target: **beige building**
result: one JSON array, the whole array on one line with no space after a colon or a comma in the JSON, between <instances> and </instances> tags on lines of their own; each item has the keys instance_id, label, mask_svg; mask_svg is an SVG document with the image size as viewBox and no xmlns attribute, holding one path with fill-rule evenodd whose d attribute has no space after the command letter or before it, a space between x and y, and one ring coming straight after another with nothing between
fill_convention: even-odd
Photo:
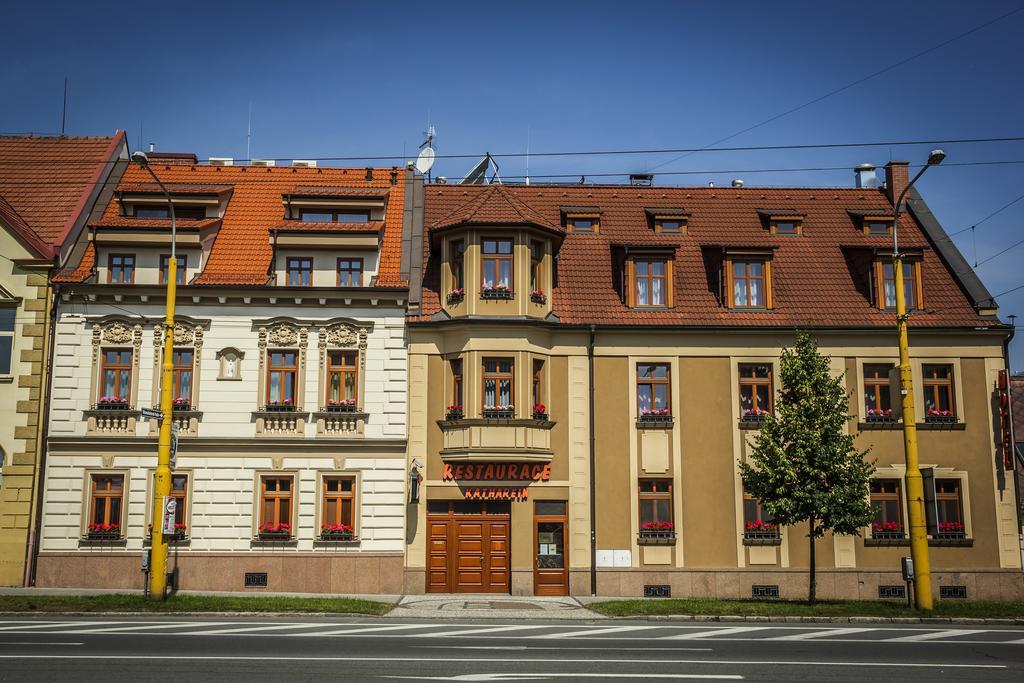
<instances>
[{"instance_id":1,"label":"beige building","mask_svg":"<svg viewBox=\"0 0 1024 683\"><path fill-rule=\"evenodd\" d=\"M409 324L410 464L423 478L415 508L410 510L406 563L406 591L741 597L806 595L808 551L805 529L775 525L743 490L738 469L764 414L774 409L780 353L800 329L811 329L851 393L851 430L877 461L869 496L877 518L860 536L827 536L817 544L820 597L873 599L900 596L899 559L908 549L901 423L890 402L888 372L897 360L892 269L893 197L907 183L907 164L889 163L884 184L862 169L855 188L681 188L622 186L429 186L426 191L424 284ZM1013 477L1007 474L993 409L1011 328L997 320L995 304L916 192L912 191L898 231L905 258L921 463L931 472L936 524L929 541L937 596L1019 600L1024 595Z\"/></svg>"},{"instance_id":2,"label":"beige building","mask_svg":"<svg viewBox=\"0 0 1024 683\"><path fill-rule=\"evenodd\" d=\"M31 581L32 567L26 563L36 536L38 475L47 403L47 367L51 345L52 296L48 281L50 271L68 257L63 244L76 238L109 181L121 171L116 161L125 157L124 135L120 133L112 137L56 137L0 136L0 586L19 586Z\"/></svg>"}]
</instances>

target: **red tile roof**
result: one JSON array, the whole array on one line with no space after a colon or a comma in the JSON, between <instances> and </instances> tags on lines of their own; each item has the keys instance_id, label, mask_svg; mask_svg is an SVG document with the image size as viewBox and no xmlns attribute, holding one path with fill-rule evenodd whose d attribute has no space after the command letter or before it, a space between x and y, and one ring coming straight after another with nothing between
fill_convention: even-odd
<instances>
[{"instance_id":1,"label":"red tile roof","mask_svg":"<svg viewBox=\"0 0 1024 683\"><path fill-rule=\"evenodd\" d=\"M281 220L270 227L271 231L278 232L308 232L333 233L337 232L360 233L379 233L385 226L385 221L371 221L359 223L324 222L293 220Z\"/></svg>"},{"instance_id":2,"label":"red tile roof","mask_svg":"<svg viewBox=\"0 0 1024 683\"><path fill-rule=\"evenodd\" d=\"M93 274L95 267L96 259L95 246L93 242L89 242L86 247L80 263L76 266L66 268L56 273L50 280L55 283L77 283L82 282Z\"/></svg>"},{"instance_id":3,"label":"red tile roof","mask_svg":"<svg viewBox=\"0 0 1024 683\"><path fill-rule=\"evenodd\" d=\"M389 189L382 187L333 187L299 186L290 190L287 194L293 197L356 198L383 198L389 194Z\"/></svg>"},{"instance_id":4,"label":"red tile roof","mask_svg":"<svg viewBox=\"0 0 1024 683\"><path fill-rule=\"evenodd\" d=\"M212 195L216 196L231 192L232 186L228 185L194 184L176 183L163 183L166 189L170 195L189 195L193 196ZM122 182L118 187L119 192L134 194L148 194L163 195L163 190L155 183L126 183Z\"/></svg>"},{"instance_id":5,"label":"red tile roof","mask_svg":"<svg viewBox=\"0 0 1024 683\"><path fill-rule=\"evenodd\" d=\"M431 214L435 220L425 221L430 230L439 231L452 227L463 225L532 225L556 233L564 233L564 229L560 226L560 219L550 220L521 199L509 188L499 183L485 186L474 186L474 192L467 194L464 202L455 204L454 208L447 214Z\"/></svg>"},{"instance_id":6,"label":"red tile roof","mask_svg":"<svg viewBox=\"0 0 1024 683\"><path fill-rule=\"evenodd\" d=\"M294 191L297 186L309 187L346 188L374 193L387 192L388 201L383 224L378 285L384 287L409 286L400 276L401 246L404 214L405 170L397 169L397 184L390 184L391 169L374 169L373 181L365 181L366 169L282 167L222 166L152 163L152 168L166 185L229 187L231 191L218 233L204 269L192 282L201 285L262 285L267 283L272 254L269 234L283 222L283 196ZM119 189L129 189L148 182L149 173L133 164L125 172ZM119 225L128 220L120 215L117 199L109 203L102 219L102 224ZM88 276L83 265L65 272L63 277ZM288 221L289 225L306 225L299 221ZM367 224L359 224L360 229L367 229ZM135 218L133 226L142 222ZM320 229L326 224L314 224Z\"/></svg>"},{"instance_id":7,"label":"red tile roof","mask_svg":"<svg viewBox=\"0 0 1024 683\"><path fill-rule=\"evenodd\" d=\"M552 293L553 312L566 324L754 327L893 327L894 315L872 306L869 272L874 250L891 249L892 239L865 236L849 210L891 213L893 208L882 189L822 188L707 188L607 186L470 186L432 185L425 187L425 225L434 229L458 225L460 220L477 225L508 220L510 213L481 213L481 206L491 206L493 197L511 198L517 213L540 217L536 222L558 225L562 208L568 205L594 206L602 211L599 234L566 233L557 258L557 284ZM911 326L928 327L991 325L994 319L981 317L918 223L905 213L900 220L900 246L923 250L922 264L925 311L911 315ZM613 249L622 244L675 247L675 308L667 310L629 309L619 290ZM729 310L719 302L719 280L722 246L773 249L773 310L761 312ZM438 251L429 249L429 238L424 246L425 271L421 314L410 321L428 321L440 308ZM779 206L803 215L803 236L772 236L758 208ZM645 210L662 205L689 214L686 235L654 233Z\"/></svg>"},{"instance_id":8,"label":"red tile roof","mask_svg":"<svg viewBox=\"0 0 1024 683\"><path fill-rule=\"evenodd\" d=\"M144 228L163 229L170 230L171 222L169 218L138 218L117 215L112 217L105 216L99 221L90 225L97 228L119 228L130 229L135 228L140 229ZM183 218L176 218L175 225L177 230L201 229L213 226L220 223L220 219L214 218L195 219Z\"/></svg>"},{"instance_id":9,"label":"red tile roof","mask_svg":"<svg viewBox=\"0 0 1024 683\"><path fill-rule=\"evenodd\" d=\"M113 136L93 137L70 137L0 136L0 194L21 219L30 232L22 235L43 258L50 258L55 254L80 216L91 209L86 203L97 183L102 182L124 139L123 131Z\"/></svg>"}]
</instances>

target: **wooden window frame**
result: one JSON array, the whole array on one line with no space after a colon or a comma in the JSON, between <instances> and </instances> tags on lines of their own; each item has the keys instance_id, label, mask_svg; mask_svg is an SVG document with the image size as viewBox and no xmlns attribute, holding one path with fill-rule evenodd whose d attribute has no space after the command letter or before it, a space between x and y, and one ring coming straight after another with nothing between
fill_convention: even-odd
<instances>
[{"instance_id":1,"label":"wooden window frame","mask_svg":"<svg viewBox=\"0 0 1024 683\"><path fill-rule=\"evenodd\" d=\"M598 213L564 213L564 222L566 231L579 234L596 234L600 232L601 215ZM576 220L587 220L591 222L590 229L577 229L574 224Z\"/></svg>"},{"instance_id":2,"label":"wooden window frame","mask_svg":"<svg viewBox=\"0 0 1024 683\"><path fill-rule=\"evenodd\" d=\"M544 359L533 358L532 363L532 392L533 406L544 405L544 389L543 382L546 363Z\"/></svg>"},{"instance_id":3,"label":"wooden window frame","mask_svg":"<svg viewBox=\"0 0 1024 683\"><path fill-rule=\"evenodd\" d=\"M922 387L922 408L925 412L927 421L927 402L929 393L933 394L934 405L938 406L939 391L944 389L948 394L948 400L952 416L957 418L958 414L956 401L955 380L955 366L950 363L923 363L921 367ZM934 377L928 377L928 368L948 368L948 377L944 378Z\"/></svg>"},{"instance_id":4,"label":"wooden window frame","mask_svg":"<svg viewBox=\"0 0 1024 683\"><path fill-rule=\"evenodd\" d=\"M670 308L674 307L674 257L664 254L637 254L628 256L626 263L626 303L629 308L655 309ZM648 263L648 272L652 271L650 265L657 262L664 263L663 287L664 304L639 304L637 293L638 277L636 263L643 262ZM648 288L649 300L652 290L654 275L642 276L648 280Z\"/></svg>"},{"instance_id":5,"label":"wooden window frame","mask_svg":"<svg viewBox=\"0 0 1024 683\"><path fill-rule=\"evenodd\" d=\"M181 287L186 284L187 274L187 263L188 259L187 255L175 255L178 262L176 273L178 281L176 284ZM159 257L159 267L158 282L162 285L167 284L167 273L169 269L169 264L170 254L161 254Z\"/></svg>"},{"instance_id":6,"label":"wooden window frame","mask_svg":"<svg viewBox=\"0 0 1024 683\"><path fill-rule=\"evenodd\" d=\"M966 532L966 517L964 507L963 489L964 481L956 477L936 477L935 482L936 520L938 524L954 522L962 525ZM957 514L957 519L943 519L943 513L944 507L940 503L947 503L952 501L956 503L955 507ZM955 482L955 492L940 491L940 483Z\"/></svg>"},{"instance_id":7,"label":"wooden window frame","mask_svg":"<svg viewBox=\"0 0 1024 683\"><path fill-rule=\"evenodd\" d=\"M363 257L338 257L336 261L336 286L341 287L362 287L365 264ZM348 274L348 280L351 283L353 274L356 274L356 284L342 284L342 262L346 262L351 266L343 272ZM358 262L358 270L354 270L350 267Z\"/></svg>"},{"instance_id":8,"label":"wooden window frame","mask_svg":"<svg viewBox=\"0 0 1024 683\"><path fill-rule=\"evenodd\" d=\"M6 305L0 305L0 313L4 314L0 321L0 340L6 340L6 362L0 361L0 376L10 376L14 360L14 335L16 327L17 306Z\"/></svg>"},{"instance_id":9,"label":"wooden window frame","mask_svg":"<svg viewBox=\"0 0 1024 683\"><path fill-rule=\"evenodd\" d=\"M864 389L863 396L863 406L865 418L869 417L870 410L881 411L888 410L894 412L898 410L891 405L891 390L889 378L889 371L894 367L894 363L864 363L862 372ZM875 369L887 368L883 375L874 374L869 376L869 369ZM873 395L875 404L874 409L868 404L869 394ZM890 403L889 407L883 407L883 403Z\"/></svg>"},{"instance_id":10,"label":"wooden window frame","mask_svg":"<svg viewBox=\"0 0 1024 683\"><path fill-rule=\"evenodd\" d=\"M134 284L137 268L136 254L132 253L110 253L108 256L107 264L108 284ZM114 264L113 262L115 258L122 259L120 267L122 275L122 279L118 280L114 280ZM130 280L124 280L123 277L125 266L123 259L131 259L131 276Z\"/></svg>"},{"instance_id":11,"label":"wooden window frame","mask_svg":"<svg viewBox=\"0 0 1024 683\"><path fill-rule=\"evenodd\" d=\"M314 259L312 256L287 256L285 264L286 286L295 287L313 287ZM304 262L308 262L309 284L292 284L292 277L293 273L301 274L307 271L303 266Z\"/></svg>"},{"instance_id":12,"label":"wooden window frame","mask_svg":"<svg viewBox=\"0 0 1024 683\"><path fill-rule=\"evenodd\" d=\"M293 390L297 395L299 391L299 351L290 349L266 349L266 376L265 401L268 406L271 401L271 393L272 385L271 378L276 372L281 374L280 386L281 390L281 401L287 401L284 392L286 385L284 381L286 374L290 372L294 373L293 378ZM272 365L272 358L275 353L290 354L295 358L294 365L276 367ZM291 405L298 410L298 395L291 397Z\"/></svg>"},{"instance_id":13,"label":"wooden window frame","mask_svg":"<svg viewBox=\"0 0 1024 683\"><path fill-rule=\"evenodd\" d=\"M124 404L126 408L132 404L132 396L134 364L134 349L112 347L114 348L101 348L100 353L99 397L111 396L126 400ZM115 371L117 379L114 384L115 390L112 394L105 393L107 370ZM128 360L126 364L119 362L108 364L107 354L111 352L119 354L128 352ZM128 380L127 396L122 396L118 393L121 385L120 379L123 372L127 372Z\"/></svg>"},{"instance_id":14,"label":"wooden window frame","mask_svg":"<svg viewBox=\"0 0 1024 683\"><path fill-rule=\"evenodd\" d=\"M487 263L493 261L494 265L495 280L492 289L497 288L500 280L501 263L505 261L509 262L509 275L508 292L515 292L515 239L511 237L486 237L481 239L480 246L480 281L482 290L487 289L486 278ZM492 240L499 251L490 255L484 251L485 244ZM509 243L510 249L509 254L501 254L498 245L505 242Z\"/></svg>"},{"instance_id":15,"label":"wooden window frame","mask_svg":"<svg viewBox=\"0 0 1024 683\"><path fill-rule=\"evenodd\" d=\"M464 238L460 238L449 241L451 278L451 290L464 290L465 286L465 258L466 242Z\"/></svg>"},{"instance_id":16,"label":"wooden window frame","mask_svg":"<svg viewBox=\"0 0 1024 683\"><path fill-rule=\"evenodd\" d=\"M86 524L87 531L92 524L108 524L117 523L119 537L124 538L125 494L128 478L124 472L89 472L89 499L88 520ZM115 523L112 519L110 502L104 502L103 522L97 522L97 502L102 501L108 501L118 499L118 515ZM98 478L120 479L120 489L115 495L110 486L104 491L97 490L97 482Z\"/></svg>"},{"instance_id":17,"label":"wooden window frame","mask_svg":"<svg viewBox=\"0 0 1024 683\"><path fill-rule=\"evenodd\" d=\"M452 405L460 407L464 406L464 363L462 358L458 358L449 360L449 365L452 375Z\"/></svg>"},{"instance_id":18,"label":"wooden window frame","mask_svg":"<svg viewBox=\"0 0 1024 683\"><path fill-rule=\"evenodd\" d=\"M771 310L774 306L773 297L772 256L767 254L727 254L724 260L725 282L725 299L730 309L749 311ZM749 273L749 265L757 261L763 265L763 275L759 278L762 282L764 305L738 305L735 299L735 290L734 285L735 281L734 268L735 263L747 263L746 272ZM750 290L749 283L752 277L748 275L744 278L747 282L748 300Z\"/></svg>"},{"instance_id":19,"label":"wooden window frame","mask_svg":"<svg viewBox=\"0 0 1024 683\"><path fill-rule=\"evenodd\" d=\"M321 475L320 516L320 529L319 533L323 533L324 526L342 524L351 527L354 535L357 527L358 512L357 507L357 496L358 478L353 474L342 474L333 473ZM337 516L328 516L328 501L336 501ZM347 522L344 518L344 502L349 500L349 518ZM338 491L330 491L330 482L339 482ZM342 482L350 482L350 491L345 491Z\"/></svg>"},{"instance_id":20,"label":"wooden window frame","mask_svg":"<svg viewBox=\"0 0 1024 683\"><path fill-rule=\"evenodd\" d=\"M879 523L884 524L894 522L898 524L901 533L905 533L905 526L904 483L902 479L895 477L877 477L871 479L869 485L869 502L873 510L882 509L883 519L879 522L873 518L873 523ZM877 501L883 503L895 501L897 519L889 520L884 505L877 508L873 504ZM883 482L895 483L895 492L889 491L876 491L872 490L876 484L881 488Z\"/></svg>"},{"instance_id":21,"label":"wooden window frame","mask_svg":"<svg viewBox=\"0 0 1024 683\"><path fill-rule=\"evenodd\" d=\"M751 419L747 416L756 415L760 411L772 413L774 406L774 365L770 362L746 362L738 364L737 370L741 419ZM743 370L748 367L752 368L765 365L768 369L768 377L743 377ZM752 408L749 413L743 413L743 395L744 387L750 387L751 402ZM768 406L764 409L759 403L757 387L767 385Z\"/></svg>"},{"instance_id":22,"label":"wooden window frame","mask_svg":"<svg viewBox=\"0 0 1024 683\"><path fill-rule=\"evenodd\" d=\"M801 236L803 233L803 216L797 216L779 215L781 216L772 216L769 220L770 234L780 236ZM792 223L794 226L794 230L790 232L783 232L778 229L779 223Z\"/></svg>"},{"instance_id":23,"label":"wooden window frame","mask_svg":"<svg viewBox=\"0 0 1024 683\"><path fill-rule=\"evenodd\" d=\"M257 531L265 524L287 524L289 528L289 538L293 538L296 532L295 515L295 488L297 478L292 474L259 474L259 498L258 502L259 512L257 524ZM285 481L289 481L288 492L282 492L278 490L272 491L268 489L268 483L272 481ZM268 500L273 500L273 521L268 521L266 516ZM280 501L286 501L288 513L287 522L282 522L281 510L283 506Z\"/></svg>"},{"instance_id":24,"label":"wooden window frame","mask_svg":"<svg viewBox=\"0 0 1024 683\"><path fill-rule=\"evenodd\" d=\"M182 380L182 376L185 372L189 372L188 390L188 399L191 406L194 393L195 371L195 349L187 347L173 349L172 359L173 371L172 398L175 399L182 397L181 390ZM187 365L178 362L178 355L186 353L191 354L191 360Z\"/></svg>"},{"instance_id":25,"label":"wooden window frame","mask_svg":"<svg viewBox=\"0 0 1024 683\"><path fill-rule=\"evenodd\" d=\"M891 237L893 234L894 220L893 216L876 215L874 216L861 216L861 230L864 235L870 237ZM874 223L887 223L887 228L885 232L869 231L869 225Z\"/></svg>"},{"instance_id":26,"label":"wooden window frame","mask_svg":"<svg viewBox=\"0 0 1024 683\"><path fill-rule=\"evenodd\" d=\"M345 390L345 380L347 376L351 375L353 379L353 398L357 407L360 401L359 388L359 351L350 349L329 349L325 352L326 362L326 370L324 392L324 406L330 405L333 399L331 395L333 375L339 375L339 401L348 399L344 396ZM335 355L340 355L342 359L341 364L334 363ZM352 361L351 365L346 362L350 357Z\"/></svg>"},{"instance_id":27,"label":"wooden window frame","mask_svg":"<svg viewBox=\"0 0 1024 683\"><path fill-rule=\"evenodd\" d=\"M686 235L688 231L688 215L661 214L654 214L651 219L655 234L678 235ZM665 229L664 222L675 222L680 224L678 230Z\"/></svg>"},{"instance_id":28,"label":"wooden window frame","mask_svg":"<svg viewBox=\"0 0 1024 683\"><path fill-rule=\"evenodd\" d=\"M485 403L486 399L486 382L492 379L495 383L495 401L499 400L501 382L505 380L509 381L509 395L511 405L515 406L516 401L515 388L515 357L483 357L481 361L481 407L482 411L498 410L496 406L487 407ZM502 363L507 362L511 364L508 372L497 371L489 372L486 368L488 362Z\"/></svg>"},{"instance_id":29,"label":"wooden window frame","mask_svg":"<svg viewBox=\"0 0 1024 683\"><path fill-rule=\"evenodd\" d=\"M175 525L181 525L187 534L188 524L187 507L190 495L191 474L186 472L171 472L171 483L169 497L176 499L175 518ZM174 487L174 479L184 476L185 482L184 490L176 490Z\"/></svg>"},{"instance_id":30,"label":"wooden window frame","mask_svg":"<svg viewBox=\"0 0 1024 683\"><path fill-rule=\"evenodd\" d=\"M656 478L646 477L638 480L637 484L638 498L638 524L642 530L644 522L644 501L668 501L669 519L665 520L659 519L650 519L645 522L668 522L674 526L674 481L670 478ZM657 491L658 484L667 485L667 491ZM644 490L645 485L652 485L655 490L649 491ZM657 505L651 507L657 517Z\"/></svg>"},{"instance_id":31,"label":"wooden window frame","mask_svg":"<svg viewBox=\"0 0 1024 683\"><path fill-rule=\"evenodd\" d=\"M354 209L337 209L306 207L300 207L298 211L299 213L298 220L306 222L305 214L331 214L331 221L308 221L311 222L336 223L342 223L359 224L371 222L371 212L368 210ZM342 214L365 216L366 220L353 222L351 221L340 221L338 217Z\"/></svg>"},{"instance_id":32,"label":"wooden window frame","mask_svg":"<svg viewBox=\"0 0 1024 683\"><path fill-rule=\"evenodd\" d=\"M885 311L893 311L897 309L895 304L891 307L887 306L885 294L885 287L887 280L885 276L885 265L892 265L892 256L881 256L874 261L874 291L877 309ZM911 267L910 285L914 300L914 305L906 310L922 310L924 294L921 269L921 259L903 256L903 267ZM904 277L906 290L908 278Z\"/></svg>"},{"instance_id":33,"label":"wooden window frame","mask_svg":"<svg viewBox=\"0 0 1024 683\"><path fill-rule=\"evenodd\" d=\"M651 410L660 409L655 407L656 386L664 385L666 388L666 404L667 414L671 417L673 408L672 399L672 367L671 363L658 362L638 362L636 365L636 381L635 392L637 411L637 415L642 418L640 405L641 401L641 397L640 390L641 386L649 386L651 398ZM655 377L649 378L642 378L640 372L641 366L649 366L664 367L666 371L664 379Z\"/></svg>"},{"instance_id":34,"label":"wooden window frame","mask_svg":"<svg viewBox=\"0 0 1024 683\"><path fill-rule=\"evenodd\" d=\"M530 255L530 285L531 291L544 291L543 265L546 248L544 242L540 240L532 239L529 241Z\"/></svg>"}]
</instances>

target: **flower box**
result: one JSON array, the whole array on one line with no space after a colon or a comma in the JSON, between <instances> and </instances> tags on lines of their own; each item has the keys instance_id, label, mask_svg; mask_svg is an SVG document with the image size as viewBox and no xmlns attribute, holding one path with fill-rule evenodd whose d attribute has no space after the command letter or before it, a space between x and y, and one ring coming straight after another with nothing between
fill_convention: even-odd
<instances>
[{"instance_id":1,"label":"flower box","mask_svg":"<svg viewBox=\"0 0 1024 683\"><path fill-rule=\"evenodd\" d=\"M743 414L741 418L741 422L754 423L760 423L764 422L768 415L768 411L752 410L754 411L748 411Z\"/></svg>"},{"instance_id":2,"label":"flower box","mask_svg":"<svg viewBox=\"0 0 1024 683\"><path fill-rule=\"evenodd\" d=\"M127 400L115 399L101 399L95 406L95 410L128 410L128 404Z\"/></svg>"},{"instance_id":3,"label":"flower box","mask_svg":"<svg viewBox=\"0 0 1024 683\"><path fill-rule=\"evenodd\" d=\"M455 304L459 303L463 301L465 297L465 293L463 289L456 289L448 293L447 298L447 304Z\"/></svg>"},{"instance_id":4,"label":"flower box","mask_svg":"<svg viewBox=\"0 0 1024 683\"><path fill-rule=\"evenodd\" d=\"M463 407L460 405L451 405L446 407L446 420L459 420L463 419L464 415Z\"/></svg>"},{"instance_id":5,"label":"flower box","mask_svg":"<svg viewBox=\"0 0 1024 683\"><path fill-rule=\"evenodd\" d=\"M546 295L540 290L531 292L530 297L531 302L542 305L546 303Z\"/></svg>"},{"instance_id":6,"label":"flower box","mask_svg":"<svg viewBox=\"0 0 1024 683\"><path fill-rule=\"evenodd\" d=\"M963 530L958 532L940 532L932 537L936 540L961 540L966 539L966 534Z\"/></svg>"},{"instance_id":7,"label":"flower box","mask_svg":"<svg viewBox=\"0 0 1024 683\"><path fill-rule=\"evenodd\" d=\"M294 412L296 409L293 403L268 403L265 407L265 412Z\"/></svg>"},{"instance_id":8,"label":"flower box","mask_svg":"<svg viewBox=\"0 0 1024 683\"><path fill-rule=\"evenodd\" d=\"M744 533L744 539L751 540L772 540L780 538L778 526L774 523L761 521L756 521L747 523Z\"/></svg>"},{"instance_id":9,"label":"flower box","mask_svg":"<svg viewBox=\"0 0 1024 683\"><path fill-rule=\"evenodd\" d=\"M926 423L941 424L953 424L957 422L957 416L947 411L938 412L936 411L930 411L926 416Z\"/></svg>"},{"instance_id":10,"label":"flower box","mask_svg":"<svg viewBox=\"0 0 1024 683\"><path fill-rule=\"evenodd\" d=\"M324 407L323 412L333 412L337 413L346 412L356 412L357 408L354 402L353 403L337 404L330 404Z\"/></svg>"},{"instance_id":11,"label":"flower box","mask_svg":"<svg viewBox=\"0 0 1024 683\"><path fill-rule=\"evenodd\" d=\"M508 408L485 408L483 411L483 417L486 419L513 419L514 415L514 409L510 407Z\"/></svg>"},{"instance_id":12,"label":"flower box","mask_svg":"<svg viewBox=\"0 0 1024 683\"><path fill-rule=\"evenodd\" d=\"M901 540L906 538L905 532L900 531L872 531L871 539L880 540Z\"/></svg>"},{"instance_id":13,"label":"flower box","mask_svg":"<svg viewBox=\"0 0 1024 683\"><path fill-rule=\"evenodd\" d=\"M545 405L541 403L536 403L533 407L532 416L534 420L548 420L548 415L547 410Z\"/></svg>"},{"instance_id":14,"label":"flower box","mask_svg":"<svg viewBox=\"0 0 1024 683\"><path fill-rule=\"evenodd\" d=\"M280 541L289 540L291 536L290 532L259 532L257 538L262 541Z\"/></svg>"},{"instance_id":15,"label":"flower box","mask_svg":"<svg viewBox=\"0 0 1024 683\"><path fill-rule=\"evenodd\" d=\"M865 422L874 423L895 423L899 422L899 416L895 414L892 410L868 410L865 416Z\"/></svg>"},{"instance_id":16,"label":"flower box","mask_svg":"<svg viewBox=\"0 0 1024 683\"><path fill-rule=\"evenodd\" d=\"M105 524L93 523L88 526L86 536L87 540L119 540L122 538L120 525L116 524Z\"/></svg>"},{"instance_id":17,"label":"flower box","mask_svg":"<svg viewBox=\"0 0 1024 683\"><path fill-rule=\"evenodd\" d=\"M540 420L545 421L549 419L549 415L545 412L535 412L531 415L534 420Z\"/></svg>"},{"instance_id":18,"label":"flower box","mask_svg":"<svg viewBox=\"0 0 1024 683\"><path fill-rule=\"evenodd\" d=\"M673 417L668 410L653 410L651 411L642 411L638 419L643 422L673 422Z\"/></svg>"},{"instance_id":19,"label":"flower box","mask_svg":"<svg viewBox=\"0 0 1024 683\"><path fill-rule=\"evenodd\" d=\"M172 404L172 412L185 412L191 410L191 404L187 402L182 403L176 403Z\"/></svg>"},{"instance_id":20,"label":"flower box","mask_svg":"<svg viewBox=\"0 0 1024 683\"><path fill-rule=\"evenodd\" d=\"M499 299L508 300L514 298L514 291L510 289L502 287L497 287L489 288L485 287L481 293L481 298L486 299Z\"/></svg>"},{"instance_id":21,"label":"flower box","mask_svg":"<svg viewBox=\"0 0 1024 683\"><path fill-rule=\"evenodd\" d=\"M355 540L354 529L347 525L329 525L322 527L319 540L324 541L344 542Z\"/></svg>"},{"instance_id":22,"label":"flower box","mask_svg":"<svg viewBox=\"0 0 1024 683\"><path fill-rule=\"evenodd\" d=\"M676 535L674 530L641 530L638 534L638 543L641 545L673 545L676 541Z\"/></svg>"}]
</instances>

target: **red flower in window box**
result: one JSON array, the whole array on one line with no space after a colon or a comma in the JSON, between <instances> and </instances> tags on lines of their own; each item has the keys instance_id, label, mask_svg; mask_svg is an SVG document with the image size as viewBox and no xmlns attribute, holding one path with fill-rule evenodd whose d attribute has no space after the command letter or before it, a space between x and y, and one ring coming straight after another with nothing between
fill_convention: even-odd
<instances>
[{"instance_id":1,"label":"red flower in window box","mask_svg":"<svg viewBox=\"0 0 1024 683\"><path fill-rule=\"evenodd\" d=\"M533 418L540 420L547 419L548 416L546 406L542 403L536 403L533 407Z\"/></svg>"},{"instance_id":2,"label":"red flower in window box","mask_svg":"<svg viewBox=\"0 0 1024 683\"><path fill-rule=\"evenodd\" d=\"M87 534L90 539L119 539L121 536L120 524L115 524L92 523L88 525Z\"/></svg>"},{"instance_id":3,"label":"red flower in window box","mask_svg":"<svg viewBox=\"0 0 1024 683\"><path fill-rule=\"evenodd\" d=\"M452 304L457 303L463 301L465 296L465 291L462 287L457 289L454 289L449 292L447 298L447 303Z\"/></svg>"},{"instance_id":4,"label":"red flower in window box","mask_svg":"<svg viewBox=\"0 0 1024 683\"><path fill-rule=\"evenodd\" d=\"M901 523L894 521L882 523L874 522L871 526L873 538L891 538L901 539L905 537L904 531Z\"/></svg>"},{"instance_id":5,"label":"red flower in window box","mask_svg":"<svg viewBox=\"0 0 1024 683\"><path fill-rule=\"evenodd\" d=\"M274 401L268 401L266 405L266 410L270 412L280 412L293 411L295 407L293 399L286 398Z\"/></svg>"},{"instance_id":6,"label":"red flower in window box","mask_svg":"<svg viewBox=\"0 0 1024 683\"><path fill-rule=\"evenodd\" d=\"M177 410L188 410L191 405L190 399L186 397L178 397L172 400L172 409Z\"/></svg>"},{"instance_id":7,"label":"red flower in window box","mask_svg":"<svg viewBox=\"0 0 1024 683\"><path fill-rule=\"evenodd\" d=\"M291 535L291 528L289 524L285 523L265 523L259 526L258 534L260 538L289 538Z\"/></svg>"},{"instance_id":8,"label":"red flower in window box","mask_svg":"<svg viewBox=\"0 0 1024 683\"><path fill-rule=\"evenodd\" d=\"M748 539L773 539L777 538L779 534L778 525L774 523L761 520L757 520L745 523L745 528L744 537Z\"/></svg>"},{"instance_id":9,"label":"red flower in window box","mask_svg":"<svg viewBox=\"0 0 1024 683\"><path fill-rule=\"evenodd\" d=\"M320 535L322 540L354 540L354 527L344 524L324 524L321 528L321 533Z\"/></svg>"},{"instance_id":10,"label":"red flower in window box","mask_svg":"<svg viewBox=\"0 0 1024 683\"><path fill-rule=\"evenodd\" d=\"M352 412L356 410L356 399L352 398L347 399L329 400L326 407L326 412Z\"/></svg>"},{"instance_id":11,"label":"red flower in window box","mask_svg":"<svg viewBox=\"0 0 1024 683\"><path fill-rule=\"evenodd\" d=\"M640 421L661 422L671 422L672 418L671 411L667 408L656 408L652 409L642 409L640 412Z\"/></svg>"},{"instance_id":12,"label":"red flower in window box","mask_svg":"<svg viewBox=\"0 0 1024 683\"><path fill-rule=\"evenodd\" d=\"M546 296L543 290L536 289L530 292L530 297L531 301L535 303L542 304L546 303Z\"/></svg>"},{"instance_id":13,"label":"red flower in window box","mask_svg":"<svg viewBox=\"0 0 1024 683\"><path fill-rule=\"evenodd\" d=\"M96 407L98 409L115 410L127 408L128 404L127 398L116 396L103 396L99 398Z\"/></svg>"},{"instance_id":14,"label":"red flower in window box","mask_svg":"<svg viewBox=\"0 0 1024 683\"><path fill-rule=\"evenodd\" d=\"M673 522L669 521L644 522L640 527L639 538L642 541L652 542L672 543L675 539L675 530Z\"/></svg>"},{"instance_id":15,"label":"red flower in window box","mask_svg":"<svg viewBox=\"0 0 1024 683\"><path fill-rule=\"evenodd\" d=\"M965 537L965 525L959 522L940 522L938 525L939 536L949 538L961 538Z\"/></svg>"},{"instance_id":16,"label":"red flower in window box","mask_svg":"<svg viewBox=\"0 0 1024 683\"><path fill-rule=\"evenodd\" d=\"M446 406L446 420L457 420L462 419L464 415L462 404L455 404Z\"/></svg>"}]
</instances>

